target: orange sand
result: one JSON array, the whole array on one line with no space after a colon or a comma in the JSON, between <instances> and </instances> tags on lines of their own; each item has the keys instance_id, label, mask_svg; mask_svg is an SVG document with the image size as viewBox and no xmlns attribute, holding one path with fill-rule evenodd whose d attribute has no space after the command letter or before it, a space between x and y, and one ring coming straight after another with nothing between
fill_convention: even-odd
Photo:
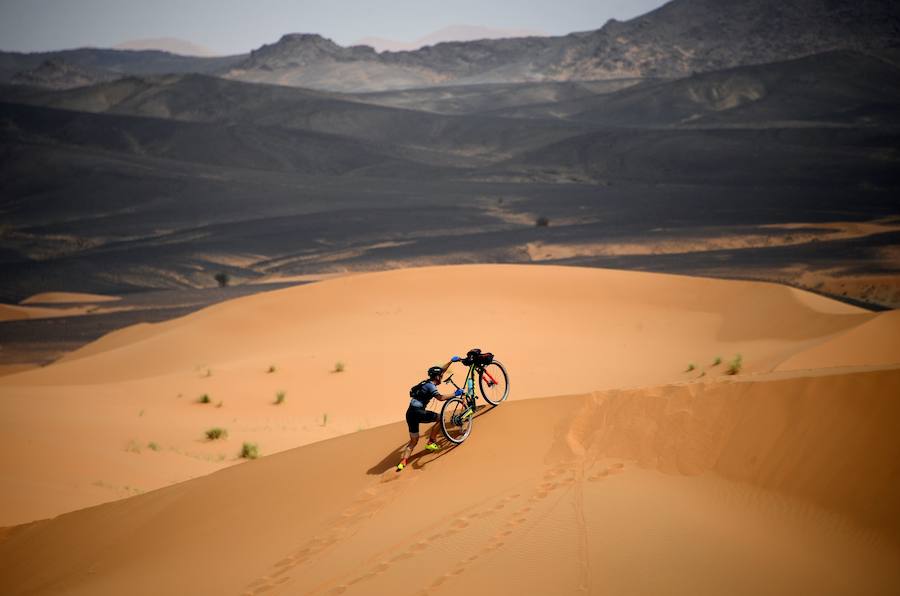
<instances>
[{"instance_id":1,"label":"orange sand","mask_svg":"<svg viewBox=\"0 0 900 596\"><path fill-rule=\"evenodd\" d=\"M5 447L0 458L0 525L16 524L132 495L137 496L10 530L0 545L0 583L11 593L351 593L634 594L677 593L896 593L900 587L900 441L895 432L900 406L900 353L895 312L877 315L801 291L769 284L578 268L486 265L425 268L350 276L234 300L166 323L139 325L110 334L50 366L0 378L0 429ZM511 401L481 416L465 446L418 459L400 475L391 471L406 435L403 414L408 389L427 366L475 345L494 351L513 375ZM232 468L242 441L257 442L266 458ZM213 425L228 428L227 441L206 441L202 433ZM725 366L738 353L744 358L739 375L726 376ZM277 391L286 391L284 404L273 405ZM204 392L213 403L195 403Z\"/></svg>"},{"instance_id":2,"label":"orange sand","mask_svg":"<svg viewBox=\"0 0 900 596\"><path fill-rule=\"evenodd\" d=\"M314 444L140 496L13 529L0 546L0 574L11 593L120 594L422 594L606 594L895 594L900 587L900 526L895 506L900 498L900 445L894 436L899 408L900 370L768 381L724 382L513 402L479 416L472 437L461 447L417 458L401 475L391 470L406 427L398 423Z\"/></svg>"},{"instance_id":3,"label":"orange sand","mask_svg":"<svg viewBox=\"0 0 900 596\"><path fill-rule=\"evenodd\" d=\"M76 303L80 304L116 301L121 299L120 297L107 295L82 293L62 292L46 292L33 295L21 301L20 304L55 304Z\"/></svg>"}]
</instances>

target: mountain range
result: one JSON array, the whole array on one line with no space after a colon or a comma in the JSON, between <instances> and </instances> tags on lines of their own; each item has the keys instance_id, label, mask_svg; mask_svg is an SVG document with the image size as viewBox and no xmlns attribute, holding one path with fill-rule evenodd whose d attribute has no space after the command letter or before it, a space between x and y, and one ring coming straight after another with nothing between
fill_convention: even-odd
<instances>
[{"instance_id":1,"label":"mountain range","mask_svg":"<svg viewBox=\"0 0 900 596\"><path fill-rule=\"evenodd\" d=\"M405 42L379 37L365 37L356 41L353 45L364 45L372 47L378 52L391 51L391 52L416 50L422 47L447 42L461 42L485 39L497 39L536 36L547 36L545 32L539 30L494 28L462 24L448 26L421 37L411 42Z\"/></svg>"},{"instance_id":2,"label":"mountain range","mask_svg":"<svg viewBox=\"0 0 900 596\"><path fill-rule=\"evenodd\" d=\"M158 50L180 55L189 56L197 56L210 57L218 54L210 49L186 40L172 37L163 37L161 38L144 38L125 41L115 45L113 49L130 50Z\"/></svg>"},{"instance_id":3,"label":"mountain range","mask_svg":"<svg viewBox=\"0 0 900 596\"><path fill-rule=\"evenodd\" d=\"M0 81L7 81L23 70L33 69L51 57L76 65L123 74L206 73L238 80L347 92L373 91L445 85L636 78L676 78L725 68L780 61L833 50L874 51L897 45L900 34L900 4L889 0L755 0L674 0L656 10L624 22L612 20L599 29L555 37L527 37L440 43L413 51L381 52L364 45L345 47L312 32L289 34L246 55L211 58L186 57L160 52L129 52L85 49L41 54L0 54Z\"/></svg>"},{"instance_id":4,"label":"mountain range","mask_svg":"<svg viewBox=\"0 0 900 596\"><path fill-rule=\"evenodd\" d=\"M640 18L573 35L439 44L413 52L377 52L363 45L344 49L317 35L290 35L249 55L202 59L154 51L79 50L41 55L0 55L0 71L9 75L0 86L0 252L4 278L0 298L8 301L59 288L112 293L211 286L214 273L224 270L238 283L328 272L454 262L540 262L784 280L814 288L832 288L882 305L900 305L895 279L900 232L883 218L896 217L900 172L900 56L895 5L888 2L676 0ZM849 290L835 281L843 274L865 277Z\"/></svg>"}]
</instances>

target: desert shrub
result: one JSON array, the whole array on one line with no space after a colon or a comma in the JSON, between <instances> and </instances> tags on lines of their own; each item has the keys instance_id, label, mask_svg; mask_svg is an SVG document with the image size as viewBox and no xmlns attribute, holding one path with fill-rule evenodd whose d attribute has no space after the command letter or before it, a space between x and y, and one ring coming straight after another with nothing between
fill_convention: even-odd
<instances>
[{"instance_id":1,"label":"desert shrub","mask_svg":"<svg viewBox=\"0 0 900 596\"><path fill-rule=\"evenodd\" d=\"M277 391L276 396L275 405L279 405L283 403L287 394L283 391Z\"/></svg>"},{"instance_id":2,"label":"desert shrub","mask_svg":"<svg viewBox=\"0 0 900 596\"><path fill-rule=\"evenodd\" d=\"M541 216L536 218L535 222L535 226L538 227L548 227L550 222L549 220L550 219L545 216Z\"/></svg>"},{"instance_id":3,"label":"desert shrub","mask_svg":"<svg viewBox=\"0 0 900 596\"><path fill-rule=\"evenodd\" d=\"M267 371L269 374L276 372L276 368L275 365L270 365Z\"/></svg>"},{"instance_id":4,"label":"desert shrub","mask_svg":"<svg viewBox=\"0 0 900 596\"><path fill-rule=\"evenodd\" d=\"M227 430L219 427L216 427L209 429L205 432L207 439L212 440L223 439L227 437Z\"/></svg>"},{"instance_id":5,"label":"desert shrub","mask_svg":"<svg viewBox=\"0 0 900 596\"><path fill-rule=\"evenodd\" d=\"M225 287L229 284L230 280L230 276L224 272L217 272L214 277L215 281L218 283L219 287Z\"/></svg>"},{"instance_id":6,"label":"desert shrub","mask_svg":"<svg viewBox=\"0 0 900 596\"><path fill-rule=\"evenodd\" d=\"M691 363L687 366L685 372L690 372L694 370L695 370L696 367L695 364Z\"/></svg>"},{"instance_id":7,"label":"desert shrub","mask_svg":"<svg viewBox=\"0 0 900 596\"><path fill-rule=\"evenodd\" d=\"M211 399L209 395L208 394L204 394L198 399L198 403L205 404L211 403Z\"/></svg>"},{"instance_id":8,"label":"desert shrub","mask_svg":"<svg viewBox=\"0 0 900 596\"><path fill-rule=\"evenodd\" d=\"M718 356L717 356L712 363L712 367L713 365L714 367L720 365L722 361L722 358Z\"/></svg>"},{"instance_id":9,"label":"desert shrub","mask_svg":"<svg viewBox=\"0 0 900 596\"><path fill-rule=\"evenodd\" d=\"M328 421L328 415L327 413L323 413L322 422L322 426L326 426Z\"/></svg>"},{"instance_id":10,"label":"desert shrub","mask_svg":"<svg viewBox=\"0 0 900 596\"><path fill-rule=\"evenodd\" d=\"M158 444L152 441L148 442L147 446L150 450L155 451L159 451L160 448L159 448Z\"/></svg>"},{"instance_id":11,"label":"desert shrub","mask_svg":"<svg viewBox=\"0 0 900 596\"><path fill-rule=\"evenodd\" d=\"M726 371L727 375L736 375L741 371L742 367L742 356L739 354L737 354L734 359L730 362Z\"/></svg>"},{"instance_id":12,"label":"desert shrub","mask_svg":"<svg viewBox=\"0 0 900 596\"><path fill-rule=\"evenodd\" d=\"M244 442L241 450L240 457L246 459L256 459L259 457L258 446L254 443Z\"/></svg>"},{"instance_id":13,"label":"desert shrub","mask_svg":"<svg viewBox=\"0 0 900 596\"><path fill-rule=\"evenodd\" d=\"M335 363L333 371L335 373L339 373L344 371L345 370L345 366L343 362L339 361Z\"/></svg>"}]
</instances>

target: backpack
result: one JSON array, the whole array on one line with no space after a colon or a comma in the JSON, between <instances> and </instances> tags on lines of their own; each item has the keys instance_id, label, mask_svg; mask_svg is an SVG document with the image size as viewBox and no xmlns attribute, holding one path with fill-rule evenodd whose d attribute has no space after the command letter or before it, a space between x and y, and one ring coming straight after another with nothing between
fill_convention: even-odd
<instances>
[{"instance_id":1,"label":"backpack","mask_svg":"<svg viewBox=\"0 0 900 596\"><path fill-rule=\"evenodd\" d=\"M422 394L424 385L428 383L428 380L424 380L411 387L409 393L410 397L418 400L423 396Z\"/></svg>"}]
</instances>

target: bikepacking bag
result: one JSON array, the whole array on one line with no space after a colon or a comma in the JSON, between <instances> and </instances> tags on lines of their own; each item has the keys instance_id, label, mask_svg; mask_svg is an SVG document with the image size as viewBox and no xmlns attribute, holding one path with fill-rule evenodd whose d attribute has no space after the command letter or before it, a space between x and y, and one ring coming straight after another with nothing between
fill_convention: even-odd
<instances>
[{"instance_id":1,"label":"bikepacking bag","mask_svg":"<svg viewBox=\"0 0 900 596\"><path fill-rule=\"evenodd\" d=\"M465 359L462 360L462 364L465 366L471 366L481 354L481 349L475 348L468 351Z\"/></svg>"},{"instance_id":2,"label":"bikepacking bag","mask_svg":"<svg viewBox=\"0 0 900 596\"><path fill-rule=\"evenodd\" d=\"M466 357L462 362L464 366L471 366L473 363L480 366L485 366L493 362L494 355L491 353L483 353L479 348L475 348L468 351Z\"/></svg>"},{"instance_id":3,"label":"bikepacking bag","mask_svg":"<svg viewBox=\"0 0 900 596\"><path fill-rule=\"evenodd\" d=\"M484 353L475 358L476 364L483 366L490 364L493 362L494 355L491 353Z\"/></svg>"}]
</instances>

